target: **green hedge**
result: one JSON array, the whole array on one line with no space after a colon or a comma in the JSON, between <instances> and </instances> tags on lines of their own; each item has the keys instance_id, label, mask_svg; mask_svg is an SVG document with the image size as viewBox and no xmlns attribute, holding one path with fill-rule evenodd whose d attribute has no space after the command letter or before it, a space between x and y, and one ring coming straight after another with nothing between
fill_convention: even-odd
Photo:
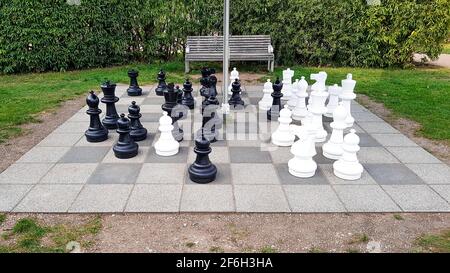
<instances>
[{"instance_id":1,"label":"green hedge","mask_svg":"<svg viewBox=\"0 0 450 273\"><path fill-rule=\"evenodd\" d=\"M82 5L68 5L66 0L9 0L0 2L0 71L7 73L75 69L127 63L134 61L148 61L173 58L183 52L185 39L189 35L207 35L220 34L222 27L223 0L126 0L80 0ZM441 51L443 41L447 38L450 24L450 0L381 0L381 5L370 6L363 0L231 0L231 34L268 34L272 36L277 64L334 65L372 67L404 66L410 64L412 52L422 52L433 58L437 57Z\"/></svg>"}]
</instances>

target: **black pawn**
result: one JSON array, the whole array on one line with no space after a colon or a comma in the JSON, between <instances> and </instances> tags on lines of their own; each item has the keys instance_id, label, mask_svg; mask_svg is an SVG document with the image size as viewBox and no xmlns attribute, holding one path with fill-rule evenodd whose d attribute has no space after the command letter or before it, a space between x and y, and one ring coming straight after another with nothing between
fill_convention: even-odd
<instances>
[{"instance_id":1,"label":"black pawn","mask_svg":"<svg viewBox=\"0 0 450 273\"><path fill-rule=\"evenodd\" d=\"M283 85L280 81L278 77L271 87L273 87L273 91L271 95L273 99L272 105L270 109L267 112L267 119L270 120L276 120L279 116L279 114L282 108L281 107L281 98L283 95L281 92Z\"/></svg>"},{"instance_id":2,"label":"black pawn","mask_svg":"<svg viewBox=\"0 0 450 273\"><path fill-rule=\"evenodd\" d=\"M202 128L199 132L199 136L201 133L210 143L217 141L218 135L219 134L218 129L221 128L222 120L218 117L217 112L219 102L215 96L211 96L207 99L203 108L202 115Z\"/></svg>"},{"instance_id":3,"label":"black pawn","mask_svg":"<svg viewBox=\"0 0 450 273\"><path fill-rule=\"evenodd\" d=\"M88 130L85 131L85 135L88 142L100 142L106 140L108 137L108 131L102 124L99 116L102 111L98 108L99 104L99 99L94 92L95 91L91 91L86 99L86 102L89 108L86 112L90 117L90 124Z\"/></svg>"},{"instance_id":4,"label":"black pawn","mask_svg":"<svg viewBox=\"0 0 450 273\"><path fill-rule=\"evenodd\" d=\"M135 157L138 153L138 149L139 147L137 143L131 138L130 133L131 130L130 125L130 121L124 116L126 115L122 113L117 123L118 125L117 133L119 134L119 138L118 142L114 145L113 150L117 158L124 159Z\"/></svg>"},{"instance_id":5,"label":"black pawn","mask_svg":"<svg viewBox=\"0 0 450 273\"><path fill-rule=\"evenodd\" d=\"M217 86L216 88L217 82L217 77L214 75L210 75L209 77L210 87L209 96L217 96L218 92L217 94Z\"/></svg>"},{"instance_id":6,"label":"black pawn","mask_svg":"<svg viewBox=\"0 0 450 273\"><path fill-rule=\"evenodd\" d=\"M115 96L115 92L116 84L113 83L109 81L105 81L101 86L104 96L101 100L101 102L106 104L106 114L103 120L102 121L103 125L108 129L116 129L117 127L117 121L119 118L119 116L116 109L115 104L119 99L119 98Z\"/></svg>"},{"instance_id":7,"label":"black pawn","mask_svg":"<svg viewBox=\"0 0 450 273\"><path fill-rule=\"evenodd\" d=\"M203 184L212 182L216 179L217 169L215 165L210 162L209 155L211 153L210 142L202 135L204 134L199 134L195 141L195 146L194 151L196 154L196 159L194 163L190 165L188 171L190 179L194 182Z\"/></svg>"},{"instance_id":8,"label":"black pawn","mask_svg":"<svg viewBox=\"0 0 450 273\"><path fill-rule=\"evenodd\" d=\"M236 79L232 84L232 95L228 102L229 104L230 105L234 107L234 108L239 107L243 108L244 104L244 102L241 97L240 95L241 91L241 85L238 79Z\"/></svg>"},{"instance_id":9,"label":"black pawn","mask_svg":"<svg viewBox=\"0 0 450 273\"><path fill-rule=\"evenodd\" d=\"M130 79L130 85L128 89L127 90L128 95L131 96L141 96L142 94L142 89L139 87L137 79L139 72L133 69L128 71L128 75Z\"/></svg>"},{"instance_id":10,"label":"black pawn","mask_svg":"<svg viewBox=\"0 0 450 273\"><path fill-rule=\"evenodd\" d=\"M131 138L135 141L141 141L146 139L147 137L147 129L143 127L143 126L140 121L142 114L140 114L140 108L136 103L135 101L132 101L132 103L128 108L128 113L129 111L128 117L130 120L130 125L131 129L130 134Z\"/></svg>"},{"instance_id":11,"label":"black pawn","mask_svg":"<svg viewBox=\"0 0 450 273\"><path fill-rule=\"evenodd\" d=\"M202 86L199 91L201 96L205 97L206 100L209 95L209 88L210 84L209 77L211 74L211 70L207 67L203 67L201 70L202 77L200 78L200 82Z\"/></svg>"},{"instance_id":12,"label":"black pawn","mask_svg":"<svg viewBox=\"0 0 450 273\"><path fill-rule=\"evenodd\" d=\"M157 88L155 89L156 95L161 96L165 95L162 93L167 89L167 85L165 81L166 80L166 76L165 72L161 69L158 74L157 76L158 84Z\"/></svg>"},{"instance_id":13,"label":"black pawn","mask_svg":"<svg viewBox=\"0 0 450 273\"><path fill-rule=\"evenodd\" d=\"M184 92L182 97L181 104L186 106L190 109L194 109L195 105L195 101L192 95L192 90L193 92L192 85L192 84L187 78L185 82L183 85L183 92Z\"/></svg>"}]
</instances>

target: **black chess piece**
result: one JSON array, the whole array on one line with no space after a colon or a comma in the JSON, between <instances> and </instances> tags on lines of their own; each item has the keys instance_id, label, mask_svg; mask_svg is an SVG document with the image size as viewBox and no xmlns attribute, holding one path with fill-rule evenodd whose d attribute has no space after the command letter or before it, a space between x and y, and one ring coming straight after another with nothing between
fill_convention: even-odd
<instances>
[{"instance_id":1,"label":"black chess piece","mask_svg":"<svg viewBox=\"0 0 450 273\"><path fill-rule=\"evenodd\" d=\"M215 96L210 96L206 101L205 105L203 106L202 113L202 129L198 132L204 135L204 137L208 139L208 141L212 143L218 140L219 132L219 127L220 129L222 124L222 120L217 114L217 110L219 107L219 102Z\"/></svg>"},{"instance_id":2,"label":"black chess piece","mask_svg":"<svg viewBox=\"0 0 450 273\"><path fill-rule=\"evenodd\" d=\"M101 100L101 102L106 104L106 114L103 120L102 121L103 125L108 129L116 129L117 127L117 121L119 118L119 116L116 109L115 104L119 99L119 98L115 96L115 92L116 84L109 81L105 81L101 86L104 96Z\"/></svg>"},{"instance_id":3,"label":"black chess piece","mask_svg":"<svg viewBox=\"0 0 450 273\"><path fill-rule=\"evenodd\" d=\"M178 120L182 118L183 116L183 111L178 107L177 106L178 94L179 93L175 92L174 85L173 83L168 83L167 88L164 92L165 103L162 106L162 110L167 112L168 114L172 119L172 124L174 127L172 131L173 137L179 142L183 140L183 130L179 127Z\"/></svg>"},{"instance_id":4,"label":"black chess piece","mask_svg":"<svg viewBox=\"0 0 450 273\"><path fill-rule=\"evenodd\" d=\"M179 88L178 84L175 88L175 92L177 93L177 104L181 104L183 93L183 91Z\"/></svg>"},{"instance_id":5,"label":"black chess piece","mask_svg":"<svg viewBox=\"0 0 450 273\"><path fill-rule=\"evenodd\" d=\"M128 75L130 79L130 85L128 89L127 90L128 95L131 96L141 96L142 94L142 89L139 87L137 79L139 72L133 69L128 71Z\"/></svg>"},{"instance_id":6,"label":"black chess piece","mask_svg":"<svg viewBox=\"0 0 450 273\"><path fill-rule=\"evenodd\" d=\"M155 90L156 95L161 96L163 96L163 92L167 89L167 85L165 81L166 80L166 76L165 72L161 69L158 74L157 76L158 84L157 88Z\"/></svg>"},{"instance_id":7,"label":"black chess piece","mask_svg":"<svg viewBox=\"0 0 450 273\"><path fill-rule=\"evenodd\" d=\"M131 129L130 134L134 141L141 141L146 139L147 137L147 129L143 127L139 119L143 116L140 112L140 108L136 103L135 101L132 101L132 103L128 108L128 113L129 111L128 117L130 120L130 125Z\"/></svg>"},{"instance_id":8,"label":"black chess piece","mask_svg":"<svg viewBox=\"0 0 450 273\"><path fill-rule=\"evenodd\" d=\"M209 155L211 153L210 142L204 136L201 132L197 138L196 137L194 152L196 153L196 157L195 162L191 164L188 170L189 176L192 181L196 183L203 183L201 184L209 183L215 180L217 175L217 169L215 165L210 162Z\"/></svg>"},{"instance_id":9,"label":"black chess piece","mask_svg":"<svg viewBox=\"0 0 450 273\"><path fill-rule=\"evenodd\" d=\"M234 108L242 108L243 110L244 102L240 96L241 90L241 85L239 80L237 78L232 84L232 95L228 102L230 106L231 106Z\"/></svg>"},{"instance_id":10,"label":"black chess piece","mask_svg":"<svg viewBox=\"0 0 450 273\"><path fill-rule=\"evenodd\" d=\"M282 108L281 105L281 98L283 95L281 91L283 86L278 77L277 77L276 81L272 84L273 90L272 94L271 95L273 99L272 105L270 109L267 112L267 119L269 120L273 120L277 119Z\"/></svg>"},{"instance_id":11,"label":"black chess piece","mask_svg":"<svg viewBox=\"0 0 450 273\"><path fill-rule=\"evenodd\" d=\"M130 121L124 116L126 115L122 113L117 123L118 127L117 132L119 134L119 138L118 142L114 145L113 150L116 157L121 159L125 159L135 157L138 153L139 145L134 141L130 135L131 128L130 127Z\"/></svg>"},{"instance_id":12,"label":"black chess piece","mask_svg":"<svg viewBox=\"0 0 450 273\"><path fill-rule=\"evenodd\" d=\"M214 75L210 75L209 78L209 83L210 81L209 87L210 85L209 89L210 88L209 92L209 96L217 96L218 92L217 94L217 77Z\"/></svg>"},{"instance_id":13,"label":"black chess piece","mask_svg":"<svg viewBox=\"0 0 450 273\"><path fill-rule=\"evenodd\" d=\"M190 109L194 109L195 105L195 101L192 95L192 91L193 91L192 87L192 83L188 80L190 79L186 79L185 83L183 85L183 91L184 93L182 97L181 104L188 107Z\"/></svg>"},{"instance_id":14,"label":"black chess piece","mask_svg":"<svg viewBox=\"0 0 450 273\"><path fill-rule=\"evenodd\" d=\"M103 112L98 108L100 100L93 91L91 91L86 99L86 102L89 108L86 112L90 117L90 124L88 130L85 131L86 140L89 142L100 142L106 140L108 137L108 131L103 125L100 120L99 115Z\"/></svg>"}]
</instances>

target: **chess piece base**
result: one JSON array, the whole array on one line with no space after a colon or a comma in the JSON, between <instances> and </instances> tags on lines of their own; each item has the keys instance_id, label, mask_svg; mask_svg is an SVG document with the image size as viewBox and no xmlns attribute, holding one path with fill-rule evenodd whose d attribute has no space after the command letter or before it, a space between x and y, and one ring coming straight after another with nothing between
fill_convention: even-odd
<instances>
[{"instance_id":1,"label":"chess piece base","mask_svg":"<svg viewBox=\"0 0 450 273\"><path fill-rule=\"evenodd\" d=\"M164 94L164 89L160 88L159 88L155 89L155 91L156 95L161 96L165 95Z\"/></svg>"},{"instance_id":2,"label":"chess piece base","mask_svg":"<svg viewBox=\"0 0 450 273\"><path fill-rule=\"evenodd\" d=\"M86 140L93 143L100 142L104 141L108 139L108 131L105 127L105 130L94 130L96 131L90 130L86 130L85 132Z\"/></svg>"},{"instance_id":3,"label":"chess piece base","mask_svg":"<svg viewBox=\"0 0 450 273\"><path fill-rule=\"evenodd\" d=\"M294 176L302 178L308 178L314 176L317 168L317 164L312 160L299 160L295 158L289 160L288 165L289 169L289 173Z\"/></svg>"},{"instance_id":4,"label":"chess piece base","mask_svg":"<svg viewBox=\"0 0 450 273\"><path fill-rule=\"evenodd\" d=\"M108 129L117 129L117 122L119 118L119 116L115 117L106 116L102 121L102 124Z\"/></svg>"},{"instance_id":5,"label":"chess piece base","mask_svg":"<svg viewBox=\"0 0 450 273\"><path fill-rule=\"evenodd\" d=\"M168 146L166 143L157 142L154 146L155 146L155 153L161 156L171 156L177 154L179 150L179 143L177 142L173 142L177 144L175 145L170 144L169 146L171 146L173 147L167 147ZM167 146L165 147L163 146Z\"/></svg>"},{"instance_id":6,"label":"chess piece base","mask_svg":"<svg viewBox=\"0 0 450 273\"><path fill-rule=\"evenodd\" d=\"M343 155L343 150L340 145L330 143L326 143L322 146L323 152L323 156L330 159L337 160Z\"/></svg>"},{"instance_id":7,"label":"chess piece base","mask_svg":"<svg viewBox=\"0 0 450 273\"><path fill-rule=\"evenodd\" d=\"M272 143L275 145L285 147L292 146L294 142L295 138L294 134L288 137L279 137L279 134L274 133L272 136Z\"/></svg>"},{"instance_id":8,"label":"chess piece base","mask_svg":"<svg viewBox=\"0 0 450 273\"><path fill-rule=\"evenodd\" d=\"M189 168L188 170L190 179L194 182L197 183L204 184L209 183L215 180L217 175L217 169L215 165L211 164L205 166L201 166L195 163L193 163Z\"/></svg>"},{"instance_id":9,"label":"chess piece base","mask_svg":"<svg viewBox=\"0 0 450 273\"><path fill-rule=\"evenodd\" d=\"M135 141L141 141L146 139L147 137L147 130L145 128L142 128L138 129L132 129L130 133L131 138Z\"/></svg>"},{"instance_id":10,"label":"chess piece base","mask_svg":"<svg viewBox=\"0 0 450 273\"><path fill-rule=\"evenodd\" d=\"M323 129L319 130L316 133L314 141L319 143L321 142L325 142L327 137L327 132Z\"/></svg>"},{"instance_id":11,"label":"chess piece base","mask_svg":"<svg viewBox=\"0 0 450 273\"><path fill-rule=\"evenodd\" d=\"M120 159L126 159L131 158L137 156L138 152L138 144L134 143L130 145L124 146L117 145L113 147L113 150L116 157Z\"/></svg>"},{"instance_id":12,"label":"chess piece base","mask_svg":"<svg viewBox=\"0 0 450 273\"><path fill-rule=\"evenodd\" d=\"M127 94L130 96L141 96L142 94L142 89L138 87L131 87L127 89Z\"/></svg>"},{"instance_id":13,"label":"chess piece base","mask_svg":"<svg viewBox=\"0 0 450 273\"><path fill-rule=\"evenodd\" d=\"M333 165L333 171L336 176L342 179L347 180L355 180L360 179L362 175L363 169L362 165L359 163L349 165L344 163L340 161L336 161Z\"/></svg>"}]
</instances>

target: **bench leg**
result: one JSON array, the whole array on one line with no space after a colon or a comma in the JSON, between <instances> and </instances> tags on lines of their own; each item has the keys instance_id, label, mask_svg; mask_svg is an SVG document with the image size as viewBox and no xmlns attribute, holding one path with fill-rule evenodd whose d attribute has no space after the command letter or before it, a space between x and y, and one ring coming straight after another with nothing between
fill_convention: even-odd
<instances>
[{"instance_id":1,"label":"bench leg","mask_svg":"<svg viewBox=\"0 0 450 273\"><path fill-rule=\"evenodd\" d=\"M189 66L189 61L185 61L185 73L189 73L190 69Z\"/></svg>"},{"instance_id":2,"label":"bench leg","mask_svg":"<svg viewBox=\"0 0 450 273\"><path fill-rule=\"evenodd\" d=\"M270 63L270 72L273 72L274 70L274 60L272 60L268 63Z\"/></svg>"}]
</instances>

